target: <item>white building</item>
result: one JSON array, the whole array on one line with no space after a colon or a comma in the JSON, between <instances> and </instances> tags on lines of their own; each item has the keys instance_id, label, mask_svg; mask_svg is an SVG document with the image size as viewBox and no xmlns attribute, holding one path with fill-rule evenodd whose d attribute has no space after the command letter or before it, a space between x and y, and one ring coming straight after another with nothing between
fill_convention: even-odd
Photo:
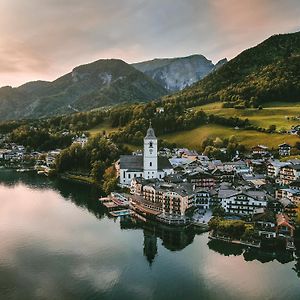
<instances>
[{"instance_id":1,"label":"white building","mask_svg":"<svg viewBox=\"0 0 300 300\"><path fill-rule=\"evenodd\" d=\"M285 143L281 144L278 147L279 155L282 156L290 156L291 146L289 144Z\"/></svg>"},{"instance_id":2,"label":"white building","mask_svg":"<svg viewBox=\"0 0 300 300\"><path fill-rule=\"evenodd\" d=\"M142 177L146 179L163 179L165 176L173 173L173 169L168 158L166 157L158 157L157 140L154 129L150 126L144 139L144 146L143 155L122 155L120 158L120 165L119 170L120 180L120 184L129 186L133 178L138 177Z\"/></svg>"},{"instance_id":3,"label":"white building","mask_svg":"<svg viewBox=\"0 0 300 300\"><path fill-rule=\"evenodd\" d=\"M244 215L249 215L253 214L256 209L260 208L267 206L267 198L265 192L261 191L243 191L224 189L225 190L220 189L218 196L220 202L222 206L225 210L225 212L230 213Z\"/></svg>"}]
</instances>

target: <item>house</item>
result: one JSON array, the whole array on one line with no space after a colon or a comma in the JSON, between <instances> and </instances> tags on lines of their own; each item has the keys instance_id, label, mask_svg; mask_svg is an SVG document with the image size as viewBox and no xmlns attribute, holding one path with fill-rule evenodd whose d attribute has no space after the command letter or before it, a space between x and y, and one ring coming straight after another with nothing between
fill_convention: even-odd
<instances>
[{"instance_id":1,"label":"house","mask_svg":"<svg viewBox=\"0 0 300 300\"><path fill-rule=\"evenodd\" d=\"M280 200L285 198L291 201L295 204L297 205L300 204L300 191L299 191L295 189L287 188L284 188L276 190L276 198Z\"/></svg>"},{"instance_id":2,"label":"house","mask_svg":"<svg viewBox=\"0 0 300 300\"><path fill-rule=\"evenodd\" d=\"M211 174L209 172L203 171L196 171L189 173L186 175L187 181L194 185L198 188L204 188L211 189L215 187L217 182L216 178Z\"/></svg>"},{"instance_id":3,"label":"house","mask_svg":"<svg viewBox=\"0 0 300 300\"><path fill-rule=\"evenodd\" d=\"M258 235L263 238L269 239L272 238L276 238L276 219L274 213L271 211L261 208L254 212L252 219L253 223L254 221L255 229L258 231Z\"/></svg>"},{"instance_id":4,"label":"house","mask_svg":"<svg viewBox=\"0 0 300 300\"><path fill-rule=\"evenodd\" d=\"M276 215L276 230L277 236L282 237L293 237L295 228L293 225L291 225L290 221L287 215L282 213L280 213Z\"/></svg>"},{"instance_id":5,"label":"house","mask_svg":"<svg viewBox=\"0 0 300 300\"><path fill-rule=\"evenodd\" d=\"M267 166L264 159L252 159L247 162L247 163L249 167L250 172L255 173L264 173L266 172Z\"/></svg>"},{"instance_id":6,"label":"house","mask_svg":"<svg viewBox=\"0 0 300 300\"><path fill-rule=\"evenodd\" d=\"M157 107L156 109L156 113L160 114L163 113L164 113L164 107Z\"/></svg>"},{"instance_id":7,"label":"house","mask_svg":"<svg viewBox=\"0 0 300 300\"><path fill-rule=\"evenodd\" d=\"M226 189L221 188L218 192L218 197L222 206L225 210L225 212L234 214L245 215L251 215L256 209L268 206L267 205L267 199L266 192L262 191L243 190L239 190L231 188L224 188Z\"/></svg>"},{"instance_id":8,"label":"house","mask_svg":"<svg viewBox=\"0 0 300 300\"><path fill-rule=\"evenodd\" d=\"M61 151L60 149L56 149L56 150L49 151L46 156L46 166L50 168L55 166L55 162L56 158L60 153Z\"/></svg>"},{"instance_id":9,"label":"house","mask_svg":"<svg viewBox=\"0 0 300 300\"><path fill-rule=\"evenodd\" d=\"M281 168L286 166L290 165L290 162L282 162L278 160L270 160L267 164L267 174L269 177L276 178L279 174Z\"/></svg>"},{"instance_id":10,"label":"house","mask_svg":"<svg viewBox=\"0 0 300 300\"><path fill-rule=\"evenodd\" d=\"M77 137L73 139L73 144L79 144L82 146L80 147L84 147L87 143L88 141L88 137L86 137L86 136L84 133L80 136L77 136Z\"/></svg>"},{"instance_id":11,"label":"house","mask_svg":"<svg viewBox=\"0 0 300 300\"><path fill-rule=\"evenodd\" d=\"M224 170L224 168L221 169L217 168L213 170L211 174L213 175L216 180L217 183L224 182L233 182L235 176L235 172L233 170L229 171Z\"/></svg>"},{"instance_id":12,"label":"house","mask_svg":"<svg viewBox=\"0 0 300 300\"><path fill-rule=\"evenodd\" d=\"M289 165L288 165L281 168L279 172L279 183L285 185L287 185L296 180L300 178L300 164L295 165L293 164Z\"/></svg>"},{"instance_id":13,"label":"house","mask_svg":"<svg viewBox=\"0 0 300 300\"><path fill-rule=\"evenodd\" d=\"M278 147L278 151L280 156L290 156L291 146L289 144L285 143L281 144Z\"/></svg>"},{"instance_id":14,"label":"house","mask_svg":"<svg viewBox=\"0 0 300 300\"><path fill-rule=\"evenodd\" d=\"M211 196L210 191L209 191L206 189L196 189L195 192L195 207L206 210L210 208L211 204Z\"/></svg>"},{"instance_id":15,"label":"house","mask_svg":"<svg viewBox=\"0 0 300 300\"><path fill-rule=\"evenodd\" d=\"M157 139L155 135L154 129L152 128L150 122L150 127L148 128L147 133L144 139L144 148L143 155L121 155L120 158L119 175L120 173L120 184L126 186L130 186L131 180L136 177L142 177L146 179L163 179L165 176L174 173L173 168L168 158L166 157L159 157L157 149Z\"/></svg>"},{"instance_id":16,"label":"house","mask_svg":"<svg viewBox=\"0 0 300 300\"><path fill-rule=\"evenodd\" d=\"M191 150L184 148L185 149L180 149L177 151L177 155L180 157L185 158L192 160L196 160L198 158L199 154L195 150Z\"/></svg>"},{"instance_id":17,"label":"house","mask_svg":"<svg viewBox=\"0 0 300 300\"><path fill-rule=\"evenodd\" d=\"M267 156L265 155L269 154L268 149L268 147L264 145L259 145L252 147L252 154L254 155Z\"/></svg>"}]
</instances>

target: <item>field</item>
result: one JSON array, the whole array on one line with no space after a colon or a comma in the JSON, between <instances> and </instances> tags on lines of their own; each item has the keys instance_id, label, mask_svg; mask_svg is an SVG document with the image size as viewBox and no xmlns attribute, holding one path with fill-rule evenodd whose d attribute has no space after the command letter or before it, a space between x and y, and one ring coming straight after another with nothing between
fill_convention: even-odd
<instances>
[{"instance_id":1,"label":"field","mask_svg":"<svg viewBox=\"0 0 300 300\"><path fill-rule=\"evenodd\" d=\"M108 134L110 133L118 130L118 128L113 128L110 126L108 121L106 121L93 128L89 130L90 135L93 136L97 135L99 133L103 133L103 131L105 131L107 135Z\"/></svg>"},{"instance_id":2,"label":"field","mask_svg":"<svg viewBox=\"0 0 300 300\"><path fill-rule=\"evenodd\" d=\"M273 134L263 133L255 131L245 130L237 130L230 128L211 124L213 125L207 125L201 126L195 129L187 131L183 131L162 136L160 138L167 140L169 142L194 149L199 149L202 143L202 141L208 137L214 138L217 137L224 138L228 138L233 135L236 136L237 140L242 144L249 148L258 144L263 144L271 148L277 148L280 143L286 142L294 145L296 141L300 141L299 137L293 135Z\"/></svg>"},{"instance_id":3,"label":"field","mask_svg":"<svg viewBox=\"0 0 300 300\"><path fill-rule=\"evenodd\" d=\"M204 140L209 137L214 138L218 137L223 138L228 138L234 135L240 143L249 148L258 144L264 144L271 148L277 148L279 144L286 142L293 145L300 140L297 136L285 134L271 134L254 131L238 129L238 130L228 127L224 127L219 125L209 124L210 125L201 126L192 130L178 132L161 136L158 137L169 142L175 143L181 146L187 147L195 149L199 149L203 141ZM288 107L286 103L271 103L269 104L261 110L253 109L238 110L231 108L222 108L222 103L213 103L193 108L193 110L202 110L209 114L213 114L228 117L233 117L235 116L243 119L247 118L253 123L261 127L267 128L271 125L276 125L278 131L282 128L287 130L291 128L292 125L300 124L300 121L292 121L287 119L286 116L300 116L300 103L292 103ZM107 121L105 121L89 131L92 137L101 132L111 133L118 130L118 128L112 128ZM136 150L137 146L128 145L132 150Z\"/></svg>"},{"instance_id":4,"label":"field","mask_svg":"<svg viewBox=\"0 0 300 300\"><path fill-rule=\"evenodd\" d=\"M288 120L287 117L295 117L300 116L300 102L292 103L283 103L277 102L268 104L261 110L255 109L251 109L239 110L232 108L222 108L222 103L213 103L193 108L193 109L198 110L202 110L207 113L227 117L238 117L242 119L248 118L251 123L263 128L267 128L271 125L276 125L278 131L282 129L288 130L294 125L300 124L300 120Z\"/></svg>"}]
</instances>

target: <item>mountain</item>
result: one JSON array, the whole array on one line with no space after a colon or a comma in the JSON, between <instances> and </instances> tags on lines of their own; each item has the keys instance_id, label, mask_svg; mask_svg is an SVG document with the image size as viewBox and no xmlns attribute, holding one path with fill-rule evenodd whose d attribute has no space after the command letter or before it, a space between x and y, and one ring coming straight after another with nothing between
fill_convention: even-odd
<instances>
[{"instance_id":1,"label":"mountain","mask_svg":"<svg viewBox=\"0 0 300 300\"><path fill-rule=\"evenodd\" d=\"M211 72L215 70L227 62L226 59L221 60L215 66L211 61L207 59L202 55L191 55L191 56L175 58L156 59L148 61L132 64L136 69L144 73L156 81L168 90L172 92L181 90L188 86L189 86L203 78Z\"/></svg>"},{"instance_id":2,"label":"mountain","mask_svg":"<svg viewBox=\"0 0 300 300\"><path fill-rule=\"evenodd\" d=\"M300 101L300 32L295 33L275 35L269 38L260 44L243 52L220 68L192 86L171 96L167 96L163 99L170 100L189 101L201 103L217 101L227 102L227 106L247 107L260 105L266 102L277 101Z\"/></svg>"},{"instance_id":3,"label":"mountain","mask_svg":"<svg viewBox=\"0 0 300 300\"><path fill-rule=\"evenodd\" d=\"M17 88L7 87L0 88L0 119L5 120L9 119L32 118L92 109L98 107L123 103L148 101L162 96L167 94L167 90L150 78L130 65L121 60L113 59L107 59L76 67L69 73L57 79L52 82L42 81L29 82Z\"/></svg>"}]
</instances>

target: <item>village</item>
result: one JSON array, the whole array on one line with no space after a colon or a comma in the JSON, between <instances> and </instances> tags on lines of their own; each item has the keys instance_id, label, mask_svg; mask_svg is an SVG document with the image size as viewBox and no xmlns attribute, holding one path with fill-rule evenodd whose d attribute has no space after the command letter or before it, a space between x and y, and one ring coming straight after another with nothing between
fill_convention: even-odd
<instances>
[{"instance_id":1,"label":"village","mask_svg":"<svg viewBox=\"0 0 300 300\"><path fill-rule=\"evenodd\" d=\"M247 159L239 159L238 154L233 161L227 162L212 159L193 150L185 149L162 149L158 150L156 137L151 124L144 139L144 150L135 152L131 155L122 155L115 165L118 172L120 186L128 189L129 193L125 194L113 194L102 199L108 208L116 210L111 214L117 216L127 214L133 214L144 221L152 220L173 226L194 226L205 229L211 229L210 238L248 245L254 247L260 247L265 244L275 247L280 245L289 250L294 250L294 234L300 199L300 159L291 159L283 161L274 159L266 146L260 144L253 148ZM278 146L278 153L281 158L288 157L291 149L290 145L284 143ZM130 209L117 210L122 206ZM234 225L239 227L235 233Z\"/></svg>"},{"instance_id":2,"label":"village","mask_svg":"<svg viewBox=\"0 0 300 300\"><path fill-rule=\"evenodd\" d=\"M193 226L203 230L210 230L210 239L216 239L258 247L265 243L273 245L282 244L287 250L294 250L294 234L300 199L300 159L274 159L267 146L259 145L252 148L246 158L240 159L238 152L232 161L224 162L211 158L196 151L184 148L158 148L158 141L151 123L144 140L144 149L135 151L130 155L122 155L115 164L121 192L114 192L110 195L100 199L114 217L132 215L144 221L150 220L173 226ZM2 167L14 168L21 172L33 170L40 174L50 175L55 166L55 161L61 150L57 149L42 153L34 151L28 152L24 146L12 143L7 144L4 139L1 143L5 146L0 151L0 159ZM283 158L289 158L291 150L291 145L285 143L278 145L278 157ZM81 134L73 138L73 143L77 143L84 147L88 140L87 135ZM239 226L239 234L231 234L236 230L235 226Z\"/></svg>"}]
</instances>

